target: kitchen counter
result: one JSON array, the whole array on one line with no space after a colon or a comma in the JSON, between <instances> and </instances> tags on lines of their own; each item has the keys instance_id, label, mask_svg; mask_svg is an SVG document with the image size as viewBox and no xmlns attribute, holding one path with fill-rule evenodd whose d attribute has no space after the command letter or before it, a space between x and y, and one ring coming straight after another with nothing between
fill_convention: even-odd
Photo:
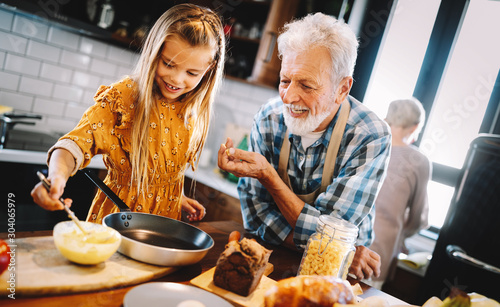
<instances>
[{"instance_id":1,"label":"kitchen counter","mask_svg":"<svg viewBox=\"0 0 500 307\"><path fill-rule=\"evenodd\" d=\"M174 282L184 284L189 284L190 280L196 277L214 267L220 254L224 249L226 243L230 232L237 230L249 238L250 234L246 234L241 224L231 221L222 221L218 222L201 222L192 224L207 232L213 238L215 242L214 246L200 262L196 264L184 267L173 273L164 277L154 280L156 282ZM4 298L0 298L0 305L19 306L35 306L39 307L48 306L121 306L125 295L133 286L132 286L93 292L63 295L38 297L24 297L16 296L15 300ZM269 261L274 265L274 270L268 277L274 280L280 280L289 277L295 276L302 254L282 247L268 245L261 242L266 247L273 250ZM378 296L387 300L390 305L409 305L404 302L383 292L362 283L360 285L364 292L360 297ZM51 235L52 231L41 231L37 232L20 232L15 234L16 238ZM0 238L7 239L7 233L1 233ZM348 280L353 284L358 283L356 280ZM15 270L22 270L22 267L17 266Z\"/></svg>"},{"instance_id":2,"label":"kitchen counter","mask_svg":"<svg viewBox=\"0 0 500 307\"><path fill-rule=\"evenodd\" d=\"M430 261L431 256L433 252L436 243L437 237L432 237L428 230L424 230L410 237L405 240L405 245L408 250L408 254L406 255L400 254L398 258L398 268L405 270L415 275L420 277L424 277L426 270L428 266L428 262L417 263L413 266L410 266L403 261L403 259L413 259L412 255L421 254L428 254L428 261Z\"/></svg>"},{"instance_id":3,"label":"kitchen counter","mask_svg":"<svg viewBox=\"0 0 500 307\"><path fill-rule=\"evenodd\" d=\"M5 162L20 163L31 164L46 165L47 157L47 153L45 152L11 149L0 149L0 162ZM92 168L103 169L105 168L104 164L100 155L93 158L88 167Z\"/></svg>"},{"instance_id":4,"label":"kitchen counter","mask_svg":"<svg viewBox=\"0 0 500 307\"><path fill-rule=\"evenodd\" d=\"M237 184L226 179L218 172L217 166L209 166L207 167L199 167L194 173L189 167L185 174L185 176L190 178L212 188L237 199L239 199L237 188Z\"/></svg>"}]
</instances>

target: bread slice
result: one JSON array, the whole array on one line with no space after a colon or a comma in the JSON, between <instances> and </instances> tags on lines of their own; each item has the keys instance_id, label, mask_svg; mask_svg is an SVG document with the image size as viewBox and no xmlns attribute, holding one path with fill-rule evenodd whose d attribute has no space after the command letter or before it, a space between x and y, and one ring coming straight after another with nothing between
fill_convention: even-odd
<instances>
[{"instance_id":1,"label":"bread slice","mask_svg":"<svg viewBox=\"0 0 500 307\"><path fill-rule=\"evenodd\" d=\"M226 246L225 250L221 254L217 262L213 280L215 285L219 287L243 296L249 296L257 287L265 270L267 264L272 251L265 248L253 239L243 238L241 241L235 240L230 241Z\"/></svg>"}]
</instances>

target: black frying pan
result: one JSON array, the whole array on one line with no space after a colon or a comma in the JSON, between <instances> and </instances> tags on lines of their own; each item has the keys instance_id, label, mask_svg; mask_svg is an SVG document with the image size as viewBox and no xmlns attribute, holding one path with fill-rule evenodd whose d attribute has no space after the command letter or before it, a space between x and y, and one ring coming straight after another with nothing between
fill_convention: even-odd
<instances>
[{"instance_id":1,"label":"black frying pan","mask_svg":"<svg viewBox=\"0 0 500 307\"><path fill-rule=\"evenodd\" d=\"M118 251L123 254L140 261L161 266L182 266L196 263L201 260L214 245L213 239L205 232L189 224L173 219L161 216L136 212L131 212L130 208L99 178L92 171L84 169L82 172L116 205L120 210L120 212L110 214L104 217L102 224L117 230L122 236L122 241Z\"/></svg>"}]
</instances>

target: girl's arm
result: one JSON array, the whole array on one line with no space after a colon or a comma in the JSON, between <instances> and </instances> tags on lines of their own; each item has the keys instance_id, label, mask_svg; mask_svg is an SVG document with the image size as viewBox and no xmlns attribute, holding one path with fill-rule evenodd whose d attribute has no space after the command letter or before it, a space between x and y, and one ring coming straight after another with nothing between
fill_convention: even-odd
<instances>
[{"instance_id":1,"label":"girl's arm","mask_svg":"<svg viewBox=\"0 0 500 307\"><path fill-rule=\"evenodd\" d=\"M49 173L47 179L50 181L51 185L50 193L45 190L41 183L38 183L31 192L31 195L36 203L43 208L51 211L62 210L63 206L59 200L63 193L67 181L75 167L75 159L66 149L55 149L52 153L49 163ZM71 206L72 200L70 199L65 199L66 206Z\"/></svg>"}]
</instances>

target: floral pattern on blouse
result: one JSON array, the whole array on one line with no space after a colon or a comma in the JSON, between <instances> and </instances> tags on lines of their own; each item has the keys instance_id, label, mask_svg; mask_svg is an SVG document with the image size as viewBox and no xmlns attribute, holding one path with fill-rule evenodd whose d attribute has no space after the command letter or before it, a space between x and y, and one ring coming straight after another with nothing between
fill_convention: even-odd
<instances>
[{"instance_id":1,"label":"floral pattern on blouse","mask_svg":"<svg viewBox=\"0 0 500 307\"><path fill-rule=\"evenodd\" d=\"M86 167L93 156L101 154L108 172L104 182L135 212L149 213L177 219L181 219L181 202L184 179L184 173L188 163L192 163L193 156L187 153L191 132L191 120L187 126L184 122L184 116L177 111L181 109L181 102L168 103L158 99L159 114L152 115L149 124L149 150L148 165L149 179L148 190L137 195L137 184L131 184L131 166L129 155L131 148L131 134L135 111L136 95L136 83L128 77L110 86L100 86L94 98L95 104L87 110L74 130L65 135L60 139L70 139L77 143L83 152L84 162L80 168ZM120 210L98 189L86 220L93 222L101 223L104 216Z\"/></svg>"}]
</instances>

